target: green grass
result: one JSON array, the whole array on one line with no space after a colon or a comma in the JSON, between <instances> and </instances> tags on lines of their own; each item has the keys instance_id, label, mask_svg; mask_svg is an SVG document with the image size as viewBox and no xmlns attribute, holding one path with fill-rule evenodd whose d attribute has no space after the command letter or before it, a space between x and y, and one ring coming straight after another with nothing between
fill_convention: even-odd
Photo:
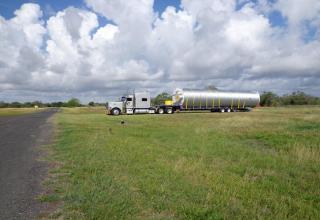
<instances>
[{"instance_id":1,"label":"green grass","mask_svg":"<svg viewBox=\"0 0 320 220\"><path fill-rule=\"evenodd\" d=\"M3 116L8 116L19 115L23 114L32 113L43 110L43 109L27 108L0 108L0 117Z\"/></svg>"},{"instance_id":2,"label":"green grass","mask_svg":"<svg viewBox=\"0 0 320 220\"><path fill-rule=\"evenodd\" d=\"M48 195L46 200L63 201L62 215L67 219L235 219L288 219L320 219L320 107L293 107L291 108L273 108L257 109L249 113L182 113L171 115L106 116L102 109L83 108L73 109L65 109L56 119L58 131L57 140L55 144L53 161L58 161L59 167L51 171L50 185L53 189L53 195ZM119 122L125 120L124 126Z\"/></svg>"}]
</instances>

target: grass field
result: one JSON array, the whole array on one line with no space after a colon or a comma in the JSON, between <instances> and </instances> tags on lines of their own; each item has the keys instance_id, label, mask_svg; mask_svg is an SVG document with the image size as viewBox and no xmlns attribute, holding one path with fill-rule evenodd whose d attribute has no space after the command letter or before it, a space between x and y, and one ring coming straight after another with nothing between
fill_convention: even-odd
<instances>
[{"instance_id":1,"label":"grass field","mask_svg":"<svg viewBox=\"0 0 320 220\"><path fill-rule=\"evenodd\" d=\"M43 109L27 108L0 108L0 117L3 116L9 116L25 114L43 110Z\"/></svg>"},{"instance_id":2,"label":"grass field","mask_svg":"<svg viewBox=\"0 0 320 220\"><path fill-rule=\"evenodd\" d=\"M56 118L58 131L57 140L53 147L54 153L51 159L57 166L51 172L51 177L47 184L53 189L52 193L42 197L42 201L61 202L63 208L55 216L61 215L68 219L232 219L236 218L247 219L320 219L320 107L293 107L291 108L271 108L257 109L249 113L182 113L171 115L145 115L112 117L105 115L103 109L80 108L76 109L64 109ZM124 126L119 122L125 120Z\"/></svg>"}]
</instances>

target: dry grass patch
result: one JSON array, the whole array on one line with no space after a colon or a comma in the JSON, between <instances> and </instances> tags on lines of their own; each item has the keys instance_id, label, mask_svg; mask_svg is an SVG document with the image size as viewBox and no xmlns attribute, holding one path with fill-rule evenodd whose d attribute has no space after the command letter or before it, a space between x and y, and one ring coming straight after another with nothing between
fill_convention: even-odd
<instances>
[{"instance_id":1,"label":"dry grass patch","mask_svg":"<svg viewBox=\"0 0 320 220\"><path fill-rule=\"evenodd\" d=\"M3 116L9 116L25 114L37 112L45 110L45 108L41 108L37 109L33 108L0 108L0 117Z\"/></svg>"}]
</instances>

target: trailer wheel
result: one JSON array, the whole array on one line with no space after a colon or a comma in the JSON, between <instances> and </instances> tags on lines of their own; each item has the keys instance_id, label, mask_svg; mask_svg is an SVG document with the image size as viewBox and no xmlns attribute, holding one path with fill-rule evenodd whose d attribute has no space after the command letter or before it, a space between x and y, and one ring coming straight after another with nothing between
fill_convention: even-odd
<instances>
[{"instance_id":1,"label":"trailer wheel","mask_svg":"<svg viewBox=\"0 0 320 220\"><path fill-rule=\"evenodd\" d=\"M174 111L170 108L169 108L166 110L167 114L172 114L173 112Z\"/></svg>"},{"instance_id":2,"label":"trailer wheel","mask_svg":"<svg viewBox=\"0 0 320 220\"><path fill-rule=\"evenodd\" d=\"M220 110L221 113L224 113L225 111L224 107L223 109L222 107Z\"/></svg>"},{"instance_id":3,"label":"trailer wheel","mask_svg":"<svg viewBox=\"0 0 320 220\"><path fill-rule=\"evenodd\" d=\"M159 108L158 110L158 114L163 114L164 113L164 109L163 108Z\"/></svg>"},{"instance_id":4,"label":"trailer wheel","mask_svg":"<svg viewBox=\"0 0 320 220\"><path fill-rule=\"evenodd\" d=\"M231 111L230 107L229 109L228 107L227 112L230 113Z\"/></svg>"},{"instance_id":5,"label":"trailer wheel","mask_svg":"<svg viewBox=\"0 0 320 220\"><path fill-rule=\"evenodd\" d=\"M114 108L113 110L112 108L111 114L116 116L120 115L120 109L116 108Z\"/></svg>"}]
</instances>

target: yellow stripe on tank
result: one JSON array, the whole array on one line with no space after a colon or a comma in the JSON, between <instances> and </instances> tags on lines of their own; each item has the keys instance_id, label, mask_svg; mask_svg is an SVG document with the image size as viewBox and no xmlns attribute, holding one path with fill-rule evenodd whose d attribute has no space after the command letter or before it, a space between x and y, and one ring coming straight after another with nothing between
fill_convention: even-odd
<instances>
[{"instance_id":1,"label":"yellow stripe on tank","mask_svg":"<svg viewBox=\"0 0 320 220\"><path fill-rule=\"evenodd\" d=\"M208 104L207 95L206 98L206 109L208 109Z\"/></svg>"},{"instance_id":2,"label":"yellow stripe on tank","mask_svg":"<svg viewBox=\"0 0 320 220\"><path fill-rule=\"evenodd\" d=\"M195 97L193 97L193 103L192 104L194 110L194 103Z\"/></svg>"},{"instance_id":3,"label":"yellow stripe on tank","mask_svg":"<svg viewBox=\"0 0 320 220\"><path fill-rule=\"evenodd\" d=\"M188 109L188 97L186 100L186 109Z\"/></svg>"}]
</instances>

